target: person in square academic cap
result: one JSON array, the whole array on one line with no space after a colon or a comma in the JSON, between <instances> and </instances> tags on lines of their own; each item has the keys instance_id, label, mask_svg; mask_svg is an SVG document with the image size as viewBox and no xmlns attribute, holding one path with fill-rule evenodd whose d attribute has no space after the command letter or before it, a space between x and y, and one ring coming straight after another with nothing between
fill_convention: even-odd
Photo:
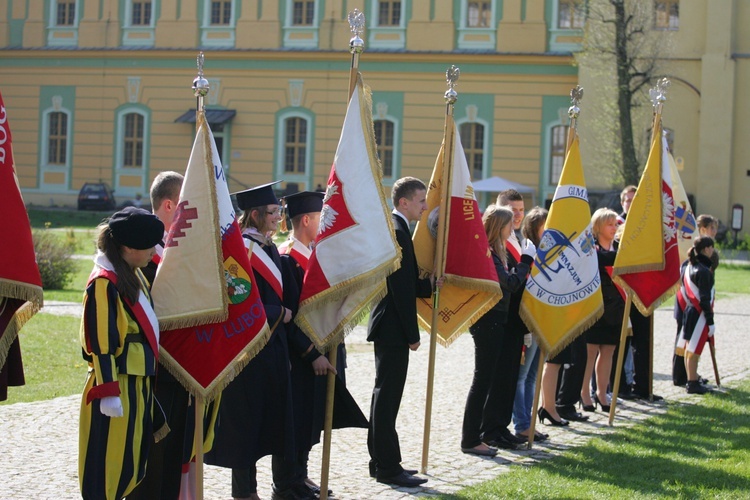
<instances>
[{"instance_id":1,"label":"person in square academic cap","mask_svg":"<svg viewBox=\"0 0 750 500\"><path fill-rule=\"evenodd\" d=\"M119 499L128 495L144 476L150 445L168 430L155 429L153 385L157 367L159 330L150 295L148 283L140 270L154 257L154 246L162 239L164 226L156 216L140 208L128 207L114 214L99 227L94 267L85 290L80 337L83 357L88 363L88 374L81 401L79 436L79 482L83 499Z\"/></svg>"},{"instance_id":2,"label":"person in square academic cap","mask_svg":"<svg viewBox=\"0 0 750 500\"><path fill-rule=\"evenodd\" d=\"M282 281L280 256L272 238L281 219L280 204L273 190L274 182L236 193L237 204L241 212L239 224L251 261L254 273L253 285L257 286L271 332L268 343L247 365L223 391L215 433L213 449L205 455L205 463L232 468L232 497L242 499L257 499L256 461L265 455L294 456L294 435L288 347L286 329L292 318L292 311L283 305L283 291L287 284Z\"/></svg>"},{"instance_id":3,"label":"person in square academic cap","mask_svg":"<svg viewBox=\"0 0 750 500\"><path fill-rule=\"evenodd\" d=\"M308 478L308 459L311 448L320 441L320 436L324 424L327 374L330 370L336 374L333 428L356 427L367 428L367 420L346 388L344 376L346 353L343 341L339 344L336 370L332 367L327 358L316 349L313 343L293 321L287 327L291 373L295 428L295 444L298 450L292 460L274 455L274 468L280 473L275 475L274 494L284 498L293 498L297 491L309 490L319 495L319 487ZM284 197L286 212L291 222L293 229L288 240L279 247L284 278L284 303L296 316L304 277L318 230L323 202L324 192L303 191Z\"/></svg>"}]
</instances>

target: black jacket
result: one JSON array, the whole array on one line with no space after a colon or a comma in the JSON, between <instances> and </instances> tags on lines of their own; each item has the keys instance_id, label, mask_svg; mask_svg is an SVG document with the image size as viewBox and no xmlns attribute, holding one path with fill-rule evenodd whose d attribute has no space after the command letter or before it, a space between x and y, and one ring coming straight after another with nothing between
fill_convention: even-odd
<instances>
[{"instance_id":1,"label":"black jacket","mask_svg":"<svg viewBox=\"0 0 750 500\"><path fill-rule=\"evenodd\" d=\"M384 345L408 345L416 343L420 340L417 318L417 298L429 298L433 292L429 278L420 279L418 273L418 267L408 226L401 216L392 213L396 239L402 250L401 265L399 269L387 277L387 293L372 310L368 326L368 341L377 341Z\"/></svg>"}]
</instances>

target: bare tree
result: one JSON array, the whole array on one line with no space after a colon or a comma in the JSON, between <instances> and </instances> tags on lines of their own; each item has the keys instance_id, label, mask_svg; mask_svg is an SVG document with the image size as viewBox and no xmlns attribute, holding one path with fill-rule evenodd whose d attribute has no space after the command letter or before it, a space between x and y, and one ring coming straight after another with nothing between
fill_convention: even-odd
<instances>
[{"instance_id":1,"label":"bare tree","mask_svg":"<svg viewBox=\"0 0 750 500\"><path fill-rule=\"evenodd\" d=\"M576 56L580 66L585 66L596 76L597 88L592 90L609 96L602 101L617 104L601 106L595 120L602 125L600 133L609 134L613 140L600 140L597 146L598 154L608 158L609 165L617 165L612 179L613 183L637 184L639 177L639 167L645 160L639 152L633 131L634 111L648 102L647 90L656 78L658 57L662 55L665 48L665 40L659 31L653 31L653 2L640 0L590 0L583 50Z\"/></svg>"}]
</instances>

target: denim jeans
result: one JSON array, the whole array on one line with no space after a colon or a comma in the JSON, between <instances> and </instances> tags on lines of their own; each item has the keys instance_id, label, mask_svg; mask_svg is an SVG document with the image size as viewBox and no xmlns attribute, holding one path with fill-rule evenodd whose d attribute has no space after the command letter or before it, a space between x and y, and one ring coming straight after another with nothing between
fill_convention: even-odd
<instances>
[{"instance_id":1,"label":"denim jeans","mask_svg":"<svg viewBox=\"0 0 750 500\"><path fill-rule=\"evenodd\" d=\"M513 417L514 427L516 432L521 432L530 428L531 422L531 414L534 396L538 367L540 351L539 347L535 339L532 339L532 344L525 352L525 362L520 367L513 409Z\"/></svg>"}]
</instances>

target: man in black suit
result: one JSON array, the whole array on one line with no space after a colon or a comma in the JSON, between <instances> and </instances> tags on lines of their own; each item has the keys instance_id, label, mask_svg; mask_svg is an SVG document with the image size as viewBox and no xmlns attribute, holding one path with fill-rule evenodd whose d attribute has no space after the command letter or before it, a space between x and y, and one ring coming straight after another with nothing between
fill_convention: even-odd
<instances>
[{"instance_id":1,"label":"man in black suit","mask_svg":"<svg viewBox=\"0 0 750 500\"><path fill-rule=\"evenodd\" d=\"M376 379L372 395L368 439L368 448L370 455L370 475L376 478L378 482L408 487L418 486L428 480L415 476L416 470L407 471L401 465L401 456L398 436L395 426L408 370L409 350L416 351L420 345L420 336L417 322L416 297L429 298L432 293L432 278L420 279L408 222L419 220L426 207L426 188L423 182L413 177L405 177L395 182L392 191L393 210L392 215L397 241L402 250L401 267L387 278L387 293L372 310L368 327L368 341L374 341Z\"/></svg>"}]
</instances>

